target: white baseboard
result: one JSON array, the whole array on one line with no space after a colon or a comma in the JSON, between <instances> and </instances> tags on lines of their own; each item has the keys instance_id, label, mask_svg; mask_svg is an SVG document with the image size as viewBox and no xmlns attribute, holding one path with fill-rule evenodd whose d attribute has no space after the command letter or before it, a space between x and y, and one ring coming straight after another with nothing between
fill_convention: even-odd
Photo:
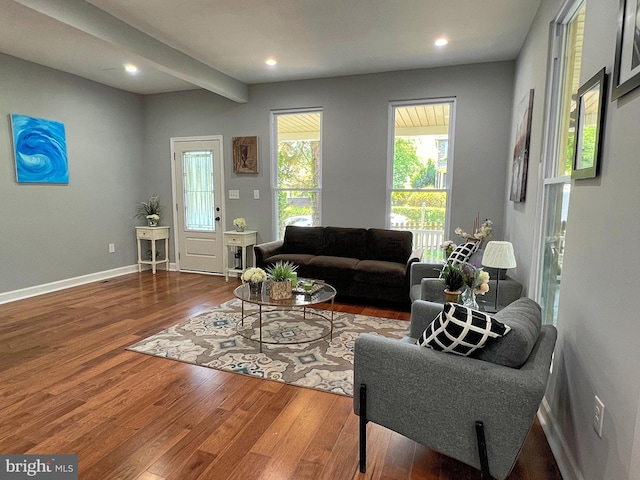
<instances>
[{"instance_id":1,"label":"white baseboard","mask_svg":"<svg viewBox=\"0 0 640 480\"><path fill-rule=\"evenodd\" d=\"M138 264L128 266L67 279L8 292L0 293L0 304L7 303L69 288L132 273L138 272ZM168 270L174 270L176 265L171 263Z\"/></svg>"},{"instance_id":2,"label":"white baseboard","mask_svg":"<svg viewBox=\"0 0 640 480\"><path fill-rule=\"evenodd\" d=\"M538 411L538 418L542 427L557 464L562 476L563 480L585 480L577 465L573 456L567 447L567 444L558 426L557 421L553 415L549 404L545 396Z\"/></svg>"}]
</instances>

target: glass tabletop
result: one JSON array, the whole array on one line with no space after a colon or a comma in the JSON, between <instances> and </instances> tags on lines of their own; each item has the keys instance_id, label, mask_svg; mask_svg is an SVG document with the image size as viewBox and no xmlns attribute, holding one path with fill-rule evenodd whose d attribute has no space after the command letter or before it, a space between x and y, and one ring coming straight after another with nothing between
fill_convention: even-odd
<instances>
[{"instance_id":1,"label":"glass tabletop","mask_svg":"<svg viewBox=\"0 0 640 480\"><path fill-rule=\"evenodd\" d=\"M249 283L238 286L234 291L234 295L243 301L260 305L277 306L294 307L298 306L301 307L329 301L333 299L337 293L335 288L328 284L322 283L320 288L312 293L301 293L294 291L292 297L288 299L278 300L271 299L266 290L266 281L260 293L251 293Z\"/></svg>"}]
</instances>

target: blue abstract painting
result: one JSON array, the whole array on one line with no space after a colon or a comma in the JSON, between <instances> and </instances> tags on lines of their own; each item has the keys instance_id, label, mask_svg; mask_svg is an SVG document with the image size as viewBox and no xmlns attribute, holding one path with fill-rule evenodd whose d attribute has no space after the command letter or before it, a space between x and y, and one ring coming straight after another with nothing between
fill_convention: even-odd
<instances>
[{"instance_id":1,"label":"blue abstract painting","mask_svg":"<svg viewBox=\"0 0 640 480\"><path fill-rule=\"evenodd\" d=\"M64 123L15 114L11 114L11 119L13 134L13 141L16 165L17 181L21 183L47 183L68 184L69 179L65 132Z\"/></svg>"}]
</instances>

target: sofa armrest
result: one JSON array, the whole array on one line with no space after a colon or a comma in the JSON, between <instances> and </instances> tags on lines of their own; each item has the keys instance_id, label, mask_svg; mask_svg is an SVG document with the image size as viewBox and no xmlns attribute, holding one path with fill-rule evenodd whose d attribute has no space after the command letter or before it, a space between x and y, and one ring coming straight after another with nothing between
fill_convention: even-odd
<instances>
[{"instance_id":1,"label":"sofa armrest","mask_svg":"<svg viewBox=\"0 0 640 480\"><path fill-rule=\"evenodd\" d=\"M256 245L254 247L255 259L257 267L264 268L265 266L265 259L282 252L284 241L282 240L278 240L274 241Z\"/></svg>"},{"instance_id":2,"label":"sofa armrest","mask_svg":"<svg viewBox=\"0 0 640 480\"><path fill-rule=\"evenodd\" d=\"M421 284L420 283L423 278L438 278L439 274L443 267L443 264L439 263L416 262L411 264L410 271L410 286Z\"/></svg>"},{"instance_id":3,"label":"sofa armrest","mask_svg":"<svg viewBox=\"0 0 640 480\"><path fill-rule=\"evenodd\" d=\"M354 412L360 415L359 385L366 384L367 419L399 433L421 444L478 468L479 464L474 427L476 420L484 423L488 440L487 449L492 476L504 479L512 468L533 421L545 391L556 332L544 328L529 358L520 370L465 357L444 353L405 342L364 333L356 339L354 353Z\"/></svg>"},{"instance_id":4,"label":"sofa armrest","mask_svg":"<svg viewBox=\"0 0 640 480\"><path fill-rule=\"evenodd\" d=\"M433 320L438 315L443 311L444 304L420 300L417 300L411 304L411 319L409 336L414 339L418 339L427 327Z\"/></svg>"}]
</instances>

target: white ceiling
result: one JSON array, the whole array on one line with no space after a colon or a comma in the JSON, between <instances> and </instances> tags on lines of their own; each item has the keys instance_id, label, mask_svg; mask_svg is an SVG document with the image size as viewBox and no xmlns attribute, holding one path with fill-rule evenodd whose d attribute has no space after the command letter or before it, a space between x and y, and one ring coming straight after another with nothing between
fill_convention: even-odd
<instances>
[{"instance_id":1,"label":"white ceiling","mask_svg":"<svg viewBox=\"0 0 640 480\"><path fill-rule=\"evenodd\" d=\"M247 84L380 72L514 59L519 52L541 0L137 0L0 0L0 52L64 71L127 91L144 94L204 88L237 101L247 101ZM134 76L125 73L122 66L133 62L141 70ZM448 37L449 45L437 48L432 42L440 36ZM270 55L278 60L277 66L269 67L263 62Z\"/></svg>"}]
</instances>

